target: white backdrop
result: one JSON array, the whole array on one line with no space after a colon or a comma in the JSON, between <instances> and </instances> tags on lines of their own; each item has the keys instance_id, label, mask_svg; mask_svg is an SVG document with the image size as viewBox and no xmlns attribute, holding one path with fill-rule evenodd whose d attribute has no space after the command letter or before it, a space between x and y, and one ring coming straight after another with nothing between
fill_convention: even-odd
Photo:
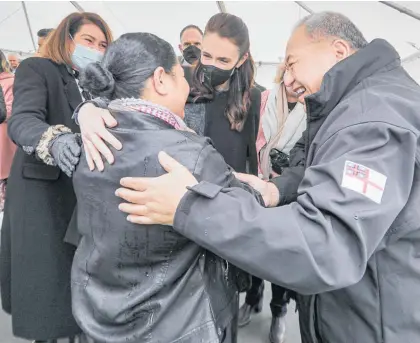
<instances>
[{"instance_id":1,"label":"white backdrop","mask_svg":"<svg viewBox=\"0 0 420 343\"><path fill-rule=\"evenodd\" d=\"M210 17L219 11L215 1L139 1L135 2L115 1L78 1L84 10L97 12L108 22L116 38L124 32L145 31L154 33L170 42L176 49L179 42L179 32L185 25L194 24L203 28ZM256 61L278 62L284 55L286 42L295 23L308 13L292 1L224 1L227 11L241 17L246 23L249 29L251 41L251 51ZM390 41L404 59L420 51L420 21L399 12L376 1L352 2L341 1L321 2L306 1L305 4L315 12L329 10L343 13L356 23L368 40L380 37ZM0 1L0 49L28 52L34 51L21 1ZM38 29L54 27L67 15L77 9L68 1L41 1L25 1L35 42ZM258 69L257 82L269 87L275 74L275 66L264 65ZM418 71L420 60L409 62L408 70L419 82L420 78ZM402 2L397 3L420 14L420 2Z\"/></svg>"}]
</instances>

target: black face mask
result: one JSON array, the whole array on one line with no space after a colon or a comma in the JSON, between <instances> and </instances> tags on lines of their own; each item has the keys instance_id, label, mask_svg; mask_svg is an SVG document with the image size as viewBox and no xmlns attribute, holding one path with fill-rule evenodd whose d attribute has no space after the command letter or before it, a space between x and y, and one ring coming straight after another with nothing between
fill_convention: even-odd
<instances>
[{"instance_id":1,"label":"black face mask","mask_svg":"<svg viewBox=\"0 0 420 343\"><path fill-rule=\"evenodd\" d=\"M235 70L235 67L229 70L224 70L219 68L212 65L202 65L203 71L203 77L204 75L203 84L206 86L210 88L214 88L228 81L233 74Z\"/></svg>"},{"instance_id":2,"label":"black face mask","mask_svg":"<svg viewBox=\"0 0 420 343\"><path fill-rule=\"evenodd\" d=\"M183 52L183 56L186 62L187 62L190 64L194 64L201 56L201 51L197 46L191 45L184 49Z\"/></svg>"}]
</instances>

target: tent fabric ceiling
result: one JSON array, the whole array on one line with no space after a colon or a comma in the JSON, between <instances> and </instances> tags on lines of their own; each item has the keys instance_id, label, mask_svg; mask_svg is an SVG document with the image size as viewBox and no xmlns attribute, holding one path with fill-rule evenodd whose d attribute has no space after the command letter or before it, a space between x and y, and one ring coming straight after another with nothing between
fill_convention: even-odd
<instances>
[{"instance_id":1,"label":"tent fabric ceiling","mask_svg":"<svg viewBox=\"0 0 420 343\"><path fill-rule=\"evenodd\" d=\"M151 32L167 40L178 50L179 33L185 25L194 24L204 29L206 23L211 16L219 12L217 1L139 1L135 2L115 1L79 1L78 3L84 10L98 13L108 22L116 38L126 32L135 32L144 31ZM255 61L268 63L267 65L259 66L257 80L266 85L271 84L272 77L275 73L275 65L284 55L286 44L292 30L297 21L309 13L292 1L224 1L227 11L241 17L249 28L251 43L251 52ZM353 2L339 1L306 1L305 5L315 12L326 11L334 11L342 13L354 21L368 40L383 38L389 41L397 50L403 60L415 55L420 51L420 21L376 1ZM34 50L21 1L0 1L0 49L10 51L33 52ZM25 2L33 34L43 28L56 27L65 16L78 10L70 1L28 1ZM398 2L398 5L403 6L420 14L420 2ZM420 59L416 58L414 62L410 62L410 69L414 70L420 68Z\"/></svg>"},{"instance_id":2,"label":"tent fabric ceiling","mask_svg":"<svg viewBox=\"0 0 420 343\"><path fill-rule=\"evenodd\" d=\"M176 48L179 41L179 31L185 26L193 23L203 28L210 17L219 11L216 1L183 1L177 2L143 1L139 2L109 1L79 1L85 11L97 12L108 22L116 37L126 32L141 31L149 31L167 40ZM292 1L271 1L236 2L224 1L227 11L241 17L248 24L251 40L251 51L256 61L267 61L276 62L283 56L288 37L295 23L308 13ZM354 2L337 1L333 2L308 2L304 3L315 12L329 10L343 13L356 23L368 40L379 37L387 39L398 51L403 59L420 50L420 21L399 12L376 1ZM0 48L25 52L34 51L21 2L0 1ZM66 15L77 10L70 1L44 2L25 2L34 36L40 28L55 27ZM420 14L420 2L398 2L399 4Z\"/></svg>"}]
</instances>

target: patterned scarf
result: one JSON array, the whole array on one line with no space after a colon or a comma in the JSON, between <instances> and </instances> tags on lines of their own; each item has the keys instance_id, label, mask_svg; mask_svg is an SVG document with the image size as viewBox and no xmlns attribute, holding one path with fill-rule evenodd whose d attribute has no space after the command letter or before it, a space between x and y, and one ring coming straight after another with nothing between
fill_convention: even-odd
<instances>
[{"instance_id":1,"label":"patterned scarf","mask_svg":"<svg viewBox=\"0 0 420 343\"><path fill-rule=\"evenodd\" d=\"M118 111L133 111L142 113L147 114L160 119L173 127L177 130L187 131L194 132L188 128L184 121L177 115L172 112L168 109L164 107L158 105L141 99L129 98L124 99L112 100L107 108Z\"/></svg>"}]
</instances>

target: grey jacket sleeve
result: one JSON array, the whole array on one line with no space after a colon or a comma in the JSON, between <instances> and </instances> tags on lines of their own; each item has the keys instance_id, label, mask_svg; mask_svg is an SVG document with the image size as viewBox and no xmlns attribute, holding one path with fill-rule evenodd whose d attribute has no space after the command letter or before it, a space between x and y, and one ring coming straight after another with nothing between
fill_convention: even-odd
<instances>
[{"instance_id":1,"label":"grey jacket sleeve","mask_svg":"<svg viewBox=\"0 0 420 343\"><path fill-rule=\"evenodd\" d=\"M290 158L289 167L284 169L282 175L272 179L270 182L274 183L278 189L280 194L280 200L278 205L280 206L292 203L292 202L296 201L298 193L298 188L303 178L305 170L305 151L304 136L302 136L296 143L292 150L290 152ZM305 135L306 131L302 134Z\"/></svg>"},{"instance_id":2,"label":"grey jacket sleeve","mask_svg":"<svg viewBox=\"0 0 420 343\"><path fill-rule=\"evenodd\" d=\"M341 288L357 283L365 273L368 260L377 249L391 225L407 202L411 189L415 166L417 138L411 131L383 123L365 123L346 128L328 138L318 149L310 166L306 171L300 187L297 202L277 208L263 208L244 190L233 188L215 189L206 184L207 190L202 189L202 183L196 186L184 196L176 214L174 228L182 234L251 274L302 294L313 294ZM345 178L348 162L353 163L361 168L368 167L371 174L368 187L355 190L358 186ZM383 188L382 199L378 202L378 189L372 186L375 181Z\"/></svg>"}]
</instances>

